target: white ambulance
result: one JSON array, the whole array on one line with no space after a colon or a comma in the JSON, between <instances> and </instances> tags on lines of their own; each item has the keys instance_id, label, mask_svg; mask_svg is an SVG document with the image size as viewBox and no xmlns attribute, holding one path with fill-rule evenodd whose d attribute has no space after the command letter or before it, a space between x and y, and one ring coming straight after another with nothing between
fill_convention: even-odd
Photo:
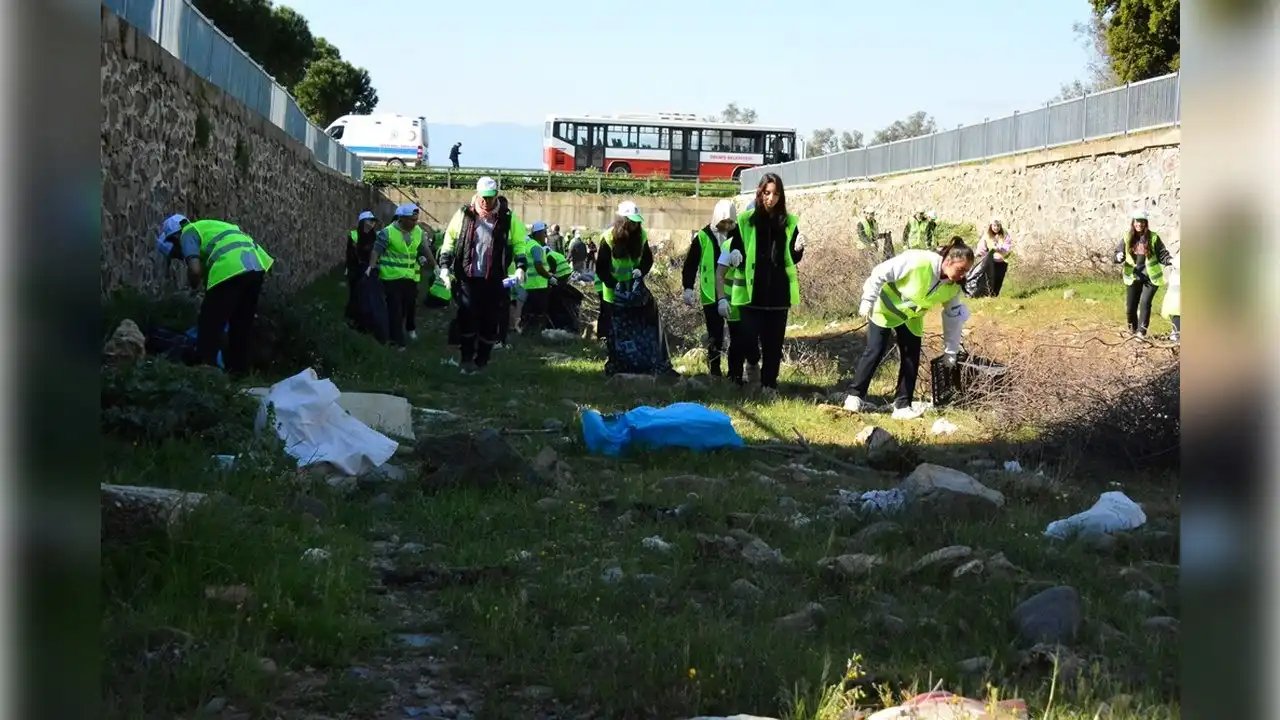
<instances>
[{"instance_id":1,"label":"white ambulance","mask_svg":"<svg viewBox=\"0 0 1280 720\"><path fill-rule=\"evenodd\" d=\"M429 142L425 117L411 117L394 114L372 114L368 115L345 115L334 121L324 132L362 159L365 165L385 164L392 166L426 167L429 163Z\"/></svg>"}]
</instances>

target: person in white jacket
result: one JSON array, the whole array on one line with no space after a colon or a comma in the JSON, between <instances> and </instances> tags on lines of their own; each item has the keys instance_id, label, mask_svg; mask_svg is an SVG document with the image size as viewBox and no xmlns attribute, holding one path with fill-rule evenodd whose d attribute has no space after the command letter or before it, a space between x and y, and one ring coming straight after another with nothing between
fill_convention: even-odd
<instances>
[{"instance_id":1,"label":"person in white jacket","mask_svg":"<svg viewBox=\"0 0 1280 720\"><path fill-rule=\"evenodd\" d=\"M865 282L858 315L868 318L865 349L855 369L853 389L846 403L847 408L856 411L875 408L866 397L872 378L888 351L890 336L896 337L900 360L893 416L898 419L913 419L921 414L911 406L918 377L925 316L930 309L941 305L945 356L949 364L954 365L960 348L962 327L969 316L968 308L961 302L964 277L974 263L974 252L958 235L936 251L911 249L877 265Z\"/></svg>"},{"instance_id":2,"label":"person in white jacket","mask_svg":"<svg viewBox=\"0 0 1280 720\"><path fill-rule=\"evenodd\" d=\"M1174 343L1179 343L1180 335L1180 250L1172 257L1171 269L1168 274L1166 292L1162 305L1162 315L1171 321L1173 328L1169 340Z\"/></svg>"},{"instance_id":3,"label":"person in white jacket","mask_svg":"<svg viewBox=\"0 0 1280 720\"><path fill-rule=\"evenodd\" d=\"M716 293L716 264L722 248L728 242L728 235L735 225L738 214L734 202L726 197L716 204L710 223L694 234L682 268L683 298L688 306L702 306L707 336L707 362L709 374L714 377L722 377L721 357L724 350L726 319L719 316ZM736 321L737 317L730 317L729 321Z\"/></svg>"}]
</instances>

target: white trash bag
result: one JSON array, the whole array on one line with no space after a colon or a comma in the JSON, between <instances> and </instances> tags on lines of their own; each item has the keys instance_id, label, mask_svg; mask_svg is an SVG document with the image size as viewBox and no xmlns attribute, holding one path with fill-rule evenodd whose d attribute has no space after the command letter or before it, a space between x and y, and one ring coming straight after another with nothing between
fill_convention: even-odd
<instances>
[{"instance_id":1,"label":"white trash bag","mask_svg":"<svg viewBox=\"0 0 1280 720\"><path fill-rule=\"evenodd\" d=\"M1104 534L1135 529L1146 523L1146 517L1140 506L1122 492L1110 491L1102 494L1094 505L1086 511L1050 523L1043 534L1049 538L1061 540L1076 534Z\"/></svg>"}]
</instances>

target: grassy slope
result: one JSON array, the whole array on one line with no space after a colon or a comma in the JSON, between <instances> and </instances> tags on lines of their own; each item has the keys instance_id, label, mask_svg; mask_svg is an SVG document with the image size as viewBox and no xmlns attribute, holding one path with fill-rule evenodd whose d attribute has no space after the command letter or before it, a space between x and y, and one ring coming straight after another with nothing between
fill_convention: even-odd
<instances>
[{"instance_id":1,"label":"grassy slope","mask_svg":"<svg viewBox=\"0 0 1280 720\"><path fill-rule=\"evenodd\" d=\"M1138 532L1102 556L1080 547L1049 550L1039 534L1048 521L1079 511L1115 482L1147 506L1151 528L1176 531L1175 487L1166 477L1153 484L1119 476L1056 478L1053 465L1043 468L1053 482L1023 482L967 463L1002 463L1018 452L973 414L948 413L961 430L941 439L928 433L931 417L910 424L876 419L926 460L966 469L1007 494L1011 503L995 520L964 524L926 519L904 521L905 531L860 550L883 553L889 562L866 581L840 583L821 576L815 564L820 557L851 551L849 538L870 521L818 517L833 490L890 487L897 477L867 469L855 473L806 459L814 474L783 468L786 458L754 451L715 454L653 453L618 462L588 458L579 443L557 447L572 469L572 481L558 492L526 487L484 491L473 488L426 494L410 484L395 490L391 507L374 508L366 495L343 500L321 488L310 493L326 507L318 523L294 510L295 472L269 462L222 475L211 469L208 454L232 450L191 441L134 444L110 439L106 482L225 491L241 508L200 514L176 539L103 550L106 703L116 718L189 711L218 694L251 708L345 708L364 718L378 703L378 691L351 681L341 670L383 651L388 630L447 628L460 638L457 654L480 685L490 688L486 707L493 716L528 717L501 687L548 686L561 699L605 717L671 717L739 712L781 714L801 699L811 709L850 655L860 654L862 668L902 692L934 686L985 698L989 685L1028 699L1038 716L1051 704L1054 717L1092 717L1104 700L1122 717L1176 716L1177 641L1141 628L1146 613L1119 600L1135 584L1117 573L1132 564L1162 591L1168 613L1176 615L1177 571L1156 563L1177 563L1177 546L1161 533ZM603 382L599 347L529 344L500 355L488 376L462 379L444 361L454 353L442 344L444 313L420 310L423 340L402 356L345 333L327 353L350 361L332 376L342 389L402 393L416 406L451 410L469 427L541 428L548 419L563 421L576 438L574 402L610 411L691 398L728 412L748 442L792 437L792 427L832 453L845 453L866 420L832 418L806 398L758 402L730 390L618 389ZM432 561L452 566L502 564L526 550L514 578L444 589L405 620L369 591L368 542L393 534L428 547ZM1020 666L1009 616L1019 599L1040 587L1063 583L1079 589L1090 625L1074 651L1087 662L1080 678L1051 687L1052 671ZM1123 324L1122 292L1113 284L1077 284L1078 298L1067 301L1058 288L973 303L979 321L1032 328L1073 317ZM726 534L729 513L777 512L780 505L815 519L801 528L760 518L750 529L791 561L785 568L765 570L698 554L695 533ZM908 576L904 570L925 553L956 543L1002 553L1029 573L1022 579ZM776 630L772 621L815 600L826 608L825 624L811 635ZM169 628L184 633L185 661L145 666L139 658ZM691 502L698 510L689 520L615 520L636 502L668 507ZM784 372L784 380L830 386L838 364L818 362ZM253 599L240 605L205 599L206 587L250 587ZM327 281L309 299L339 314L341 289ZM758 603L738 603L729 588L739 578L765 591ZM955 663L978 655L995 659L988 674L963 675ZM666 477L692 474L726 479L715 488L663 482ZM511 437L529 458L556 435ZM333 557L319 568L300 560L307 547L326 547ZM640 541L656 534L676 547L669 555L644 549ZM601 571L616 564L628 578L615 586L601 582ZM629 579L647 572L658 589L644 591ZM887 368L872 389L888 390L895 368ZM262 673L262 656L293 672ZM549 494L562 501L549 511L534 504ZM298 690L317 676L329 678L323 689ZM768 488L753 479L759 470L780 483Z\"/></svg>"}]
</instances>

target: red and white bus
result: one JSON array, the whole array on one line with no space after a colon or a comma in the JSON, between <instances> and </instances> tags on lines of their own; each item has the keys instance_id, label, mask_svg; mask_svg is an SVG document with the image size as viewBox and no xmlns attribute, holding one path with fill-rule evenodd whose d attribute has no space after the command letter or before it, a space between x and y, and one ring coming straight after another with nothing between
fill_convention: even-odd
<instances>
[{"instance_id":1,"label":"red and white bus","mask_svg":"<svg viewBox=\"0 0 1280 720\"><path fill-rule=\"evenodd\" d=\"M558 172L582 171L593 168L601 172L649 176L698 178L704 180L737 179L743 169L793 160L798 157L795 129L761 125L704 121L691 114L659 114L655 115L573 116L547 116L544 134L544 170Z\"/></svg>"}]
</instances>

